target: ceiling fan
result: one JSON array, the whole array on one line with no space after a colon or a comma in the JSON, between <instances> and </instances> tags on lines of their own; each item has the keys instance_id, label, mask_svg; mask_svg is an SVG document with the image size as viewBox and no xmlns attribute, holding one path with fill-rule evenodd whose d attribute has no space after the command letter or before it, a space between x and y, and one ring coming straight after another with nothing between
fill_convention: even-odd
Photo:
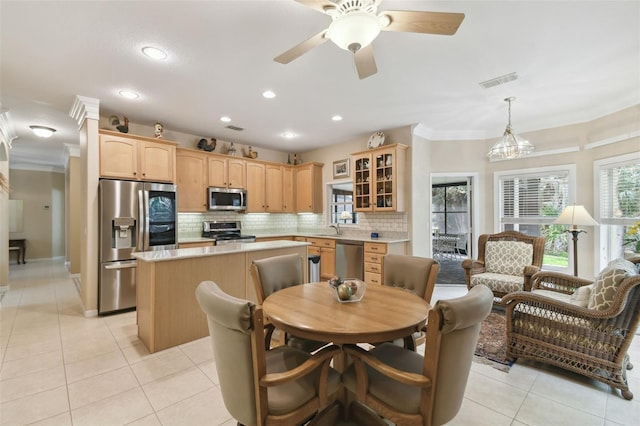
<instances>
[{"instance_id":1,"label":"ceiling fan","mask_svg":"<svg viewBox=\"0 0 640 426\"><path fill-rule=\"evenodd\" d=\"M275 58L274 61L284 64L291 62L310 50L328 40L333 41L337 46L354 54L354 60L359 78L364 79L376 73L377 69L371 44L381 31L411 32L428 34L449 35L455 34L465 16L461 13L448 13L436 12L388 10L378 13L377 9L382 0L294 0L299 3L330 16L332 21L328 28L297 45Z\"/></svg>"}]
</instances>

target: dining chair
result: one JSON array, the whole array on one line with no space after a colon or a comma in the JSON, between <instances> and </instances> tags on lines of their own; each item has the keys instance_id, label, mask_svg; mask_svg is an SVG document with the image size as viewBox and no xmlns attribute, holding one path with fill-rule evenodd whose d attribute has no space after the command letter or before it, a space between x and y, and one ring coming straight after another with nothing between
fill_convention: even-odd
<instances>
[{"instance_id":1,"label":"dining chair","mask_svg":"<svg viewBox=\"0 0 640 426\"><path fill-rule=\"evenodd\" d=\"M429 304L435 287L436 280L440 267L438 261L430 258L393 254L386 254L383 259L383 285L391 286L401 288L412 292L423 298ZM405 338L405 347L415 350L415 348L424 342L425 338L425 330L412 334L411 340Z\"/></svg>"},{"instance_id":2,"label":"dining chair","mask_svg":"<svg viewBox=\"0 0 640 426\"><path fill-rule=\"evenodd\" d=\"M343 384L356 399L398 426L409 425L442 425L454 418L461 406L482 321L488 316L492 308L493 294L486 286L480 285L473 288L464 296L453 299L439 300L429 314L424 356L410 350L388 343L377 346L369 351L355 345L347 345L342 348L353 360L353 364L343 373Z\"/></svg>"},{"instance_id":3,"label":"dining chair","mask_svg":"<svg viewBox=\"0 0 640 426\"><path fill-rule=\"evenodd\" d=\"M254 260L250 268L251 274L255 289L257 302L262 305L267 297L276 291L293 286L303 284L305 281L303 276L302 257L297 254L289 254ZM294 336L285 335L283 343L310 352L314 351L327 344L326 342L319 342ZM267 325L266 343L267 347L271 347L271 341L275 328L269 322L267 317L266 323Z\"/></svg>"},{"instance_id":4,"label":"dining chair","mask_svg":"<svg viewBox=\"0 0 640 426\"><path fill-rule=\"evenodd\" d=\"M341 351L336 345L327 346L313 355L290 346L281 346L267 351L264 342L264 317L261 307L249 301L225 294L213 281L202 281L196 289L197 301L207 317L219 383L225 407L239 425L249 426L274 425L301 425L318 414L334 400L340 387L340 375L330 367L330 360Z\"/></svg>"}]
</instances>

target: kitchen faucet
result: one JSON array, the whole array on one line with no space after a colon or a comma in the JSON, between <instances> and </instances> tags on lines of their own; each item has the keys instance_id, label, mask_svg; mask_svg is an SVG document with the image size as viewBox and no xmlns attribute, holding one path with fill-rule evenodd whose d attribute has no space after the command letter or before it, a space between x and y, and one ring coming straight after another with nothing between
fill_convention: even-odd
<instances>
[{"instance_id":1,"label":"kitchen faucet","mask_svg":"<svg viewBox=\"0 0 640 426\"><path fill-rule=\"evenodd\" d=\"M341 235L341 231L340 228L339 223L338 223L334 225L330 225L330 227L334 228L336 231L336 235Z\"/></svg>"}]
</instances>

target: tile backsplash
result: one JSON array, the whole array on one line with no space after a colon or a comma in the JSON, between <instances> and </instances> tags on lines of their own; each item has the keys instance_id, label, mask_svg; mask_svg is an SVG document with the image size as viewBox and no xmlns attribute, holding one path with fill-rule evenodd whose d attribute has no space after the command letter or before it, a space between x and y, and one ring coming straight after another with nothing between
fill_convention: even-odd
<instances>
[{"instance_id":1,"label":"tile backsplash","mask_svg":"<svg viewBox=\"0 0 640 426\"><path fill-rule=\"evenodd\" d=\"M240 221L244 233L258 235L273 232L297 232L318 233L331 231L322 214L270 214L266 213L248 214L241 214L234 212L209 212L205 213L178 213L178 229L180 237L190 237L199 236L202 230L202 222L206 220L227 221ZM408 236L407 213L358 213L359 224L355 225L342 226L343 235L365 236L374 231L378 232L381 237L404 237Z\"/></svg>"}]
</instances>

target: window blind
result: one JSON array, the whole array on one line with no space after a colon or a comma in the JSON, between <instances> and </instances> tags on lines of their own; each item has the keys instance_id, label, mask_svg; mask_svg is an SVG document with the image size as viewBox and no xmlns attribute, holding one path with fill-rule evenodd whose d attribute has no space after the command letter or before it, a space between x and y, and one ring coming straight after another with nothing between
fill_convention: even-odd
<instances>
[{"instance_id":1,"label":"window blind","mask_svg":"<svg viewBox=\"0 0 640 426\"><path fill-rule=\"evenodd\" d=\"M557 217L567 204L569 191L569 170L554 170L546 172L514 175L504 175L499 179L501 199L500 221L504 224L515 224L519 223L536 224L550 223Z\"/></svg>"},{"instance_id":2,"label":"window blind","mask_svg":"<svg viewBox=\"0 0 640 426\"><path fill-rule=\"evenodd\" d=\"M600 198L600 207L599 211L601 224L630 224L640 218L640 159L636 158L630 160L601 165L598 170Z\"/></svg>"}]
</instances>

